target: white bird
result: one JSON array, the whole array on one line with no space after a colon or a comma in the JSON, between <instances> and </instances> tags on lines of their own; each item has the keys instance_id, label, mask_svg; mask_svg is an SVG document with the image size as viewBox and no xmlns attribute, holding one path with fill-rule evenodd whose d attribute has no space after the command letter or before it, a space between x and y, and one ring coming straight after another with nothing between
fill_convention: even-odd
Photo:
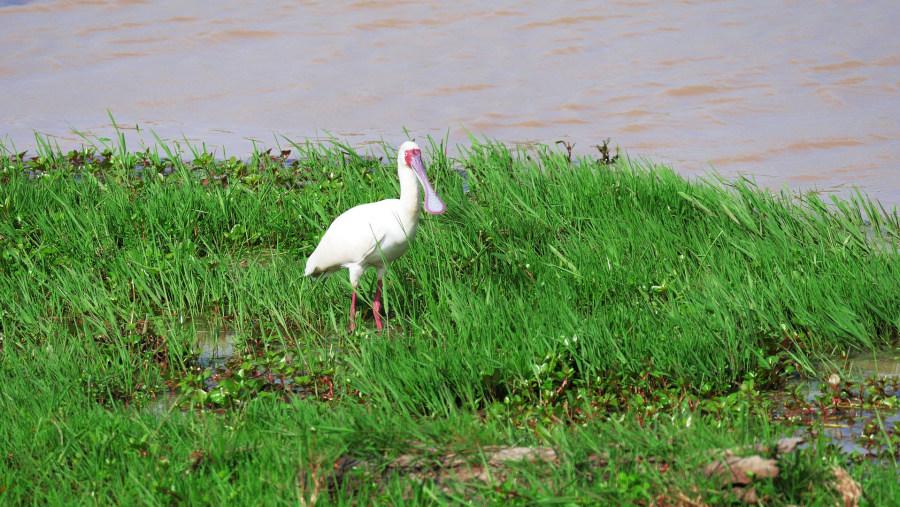
<instances>
[{"instance_id":1,"label":"white bird","mask_svg":"<svg viewBox=\"0 0 900 507\"><path fill-rule=\"evenodd\" d=\"M354 330L355 307L358 282L368 268L376 268L378 281L373 304L377 330L383 329L380 317L382 282L390 263L407 251L416 234L423 201L418 186L420 182L425 195L424 206L429 214L442 214L447 208L427 178L419 147L415 142L407 141L401 145L398 154L398 175L400 183L400 199L391 199L355 206L337 217L328 228L314 251L307 260L305 275L323 278L343 268L347 268L353 289L350 312L350 331Z\"/></svg>"}]
</instances>

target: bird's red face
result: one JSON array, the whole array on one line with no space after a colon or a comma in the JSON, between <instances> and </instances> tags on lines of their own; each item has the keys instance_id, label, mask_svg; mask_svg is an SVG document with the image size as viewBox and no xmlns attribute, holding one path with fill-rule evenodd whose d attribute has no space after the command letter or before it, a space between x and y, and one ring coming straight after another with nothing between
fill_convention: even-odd
<instances>
[{"instance_id":1,"label":"bird's red face","mask_svg":"<svg viewBox=\"0 0 900 507\"><path fill-rule=\"evenodd\" d=\"M440 214L446 211L446 206L437 194L427 177L424 164L421 157L421 151L417 148L406 149L404 156L405 164L412 169L423 187L425 194L424 207L426 211L431 214Z\"/></svg>"},{"instance_id":2,"label":"bird's red face","mask_svg":"<svg viewBox=\"0 0 900 507\"><path fill-rule=\"evenodd\" d=\"M405 158L406 163L409 167L413 168L413 161L412 163L413 158L417 158L421 164L421 151L418 149L410 149L406 151Z\"/></svg>"}]
</instances>

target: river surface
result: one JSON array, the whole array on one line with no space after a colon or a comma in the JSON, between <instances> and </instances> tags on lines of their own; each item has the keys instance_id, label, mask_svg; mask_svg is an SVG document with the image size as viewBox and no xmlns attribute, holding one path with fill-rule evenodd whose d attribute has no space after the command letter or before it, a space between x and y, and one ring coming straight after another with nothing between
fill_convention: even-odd
<instances>
[{"instance_id":1,"label":"river surface","mask_svg":"<svg viewBox=\"0 0 900 507\"><path fill-rule=\"evenodd\" d=\"M383 140L395 145L405 139L404 128L415 138L450 136L450 144L465 143L467 132L506 142L571 142L579 153L597 153L592 146L609 138L632 156L646 156L693 177L714 169L728 177L746 173L765 186L828 190L846 194L855 184L890 206L900 204L900 8L898 0L834 1L739 0L654 2L594 1L288 1L0 0L0 139L19 150L35 149L34 132L51 136L66 151L83 144L72 128L106 138L114 133L106 110L128 131L130 148L140 139L152 146L151 129L162 138L204 143L219 156L247 156L255 142L269 148L288 139L323 139L332 134L358 148Z\"/></svg>"}]
</instances>

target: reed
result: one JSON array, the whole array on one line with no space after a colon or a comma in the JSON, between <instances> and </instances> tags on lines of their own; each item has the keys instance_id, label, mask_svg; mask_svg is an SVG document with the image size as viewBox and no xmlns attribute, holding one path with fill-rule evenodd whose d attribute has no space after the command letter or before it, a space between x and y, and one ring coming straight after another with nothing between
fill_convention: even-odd
<instances>
[{"instance_id":1,"label":"reed","mask_svg":"<svg viewBox=\"0 0 900 507\"><path fill-rule=\"evenodd\" d=\"M736 445L789 433L788 427L772 427L759 403L748 413L742 391L778 389L791 374L818 375L811 364L821 355L858 350L879 350L895 346L900 324L899 215L858 193L847 199L765 191L748 179L688 181L667 168L624 157L615 163L541 146L525 150L475 138L450 159L443 141L430 140L430 177L449 208L445 215L423 218L414 247L393 265L386 281L388 327L379 335L368 321L353 335L346 334L349 287L345 274L317 284L302 276L303 264L331 219L353 205L398 194L391 147L362 156L343 143L289 142L290 153L257 152L246 161L218 158L201 147L184 152L164 143L137 151L97 140L79 152L64 153L44 140L33 159L0 145L0 450L0 496L12 502L67 502L92 495L102 501L154 503L287 502L418 499L423 502L565 499L576 502L655 501L698 481L690 471L711 447ZM455 492L402 475L345 483L330 493L323 479L342 455L380 462L417 446L549 445L567 457L559 468L520 465L514 480L464 484ZM301 394L274 395L272 385L229 393L228 403L208 410L155 409L154 398L189 385L197 369L196 322L234 328L243 360L262 366L267 354L281 354L280 372L310 386ZM792 467L786 481L768 483L772 496L790 504L825 498L832 493L801 491L795 485L825 472L821 461L832 452L824 444L811 447ZM874 464L853 471L878 487L874 499L896 498L898 487ZM677 480L636 463L639 456L669 456L682 463ZM606 468L585 471L591 454L611 452ZM374 273L360 285L364 302L374 291ZM725 409L698 409L707 400Z\"/></svg>"}]
</instances>

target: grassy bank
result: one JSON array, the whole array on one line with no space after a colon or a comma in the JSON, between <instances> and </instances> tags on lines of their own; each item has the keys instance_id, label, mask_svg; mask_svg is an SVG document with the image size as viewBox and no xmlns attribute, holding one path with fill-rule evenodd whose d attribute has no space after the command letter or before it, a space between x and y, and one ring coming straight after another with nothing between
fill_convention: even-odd
<instances>
[{"instance_id":1,"label":"grassy bank","mask_svg":"<svg viewBox=\"0 0 900 507\"><path fill-rule=\"evenodd\" d=\"M0 494L15 502L64 500L92 495L100 501L164 503L191 501L264 503L416 498L423 502L564 499L575 501L678 502L679 495L709 503L735 496L696 472L714 449L776 439L792 429L773 424L757 390L778 390L793 374L821 375L810 366L817 355L895 347L900 322L899 217L860 196L849 201L763 192L748 181L687 182L670 170L630 160L576 159L546 146L522 152L475 140L449 160L441 143L430 143L429 176L449 208L443 216L424 216L414 247L394 265L387 281L388 328L377 335L370 320L348 336L349 285L344 274L319 284L302 277L303 264L330 220L352 205L398 195L392 148L363 157L342 144L294 144L288 153L257 153L247 160L220 160L200 151L181 153L167 147L135 152L111 146L64 154L45 146L35 158L6 152L0 162L0 335L2 346L0 389ZM494 446L551 447L559 466L520 463L489 478L448 484L410 472L389 473L392 460L421 448L457 452ZM844 460L822 441L792 456L780 478L767 481L759 491L780 503L801 503L830 498L829 467ZM239 354L223 366L217 383L198 361L197 328L209 324L236 330ZM851 470L876 502L898 495L894 467L863 463ZM358 467L359 480L334 480L335 464L351 457L375 468ZM374 291L373 273L361 285L364 302ZM164 393L175 393L177 405L158 407Z\"/></svg>"}]
</instances>

